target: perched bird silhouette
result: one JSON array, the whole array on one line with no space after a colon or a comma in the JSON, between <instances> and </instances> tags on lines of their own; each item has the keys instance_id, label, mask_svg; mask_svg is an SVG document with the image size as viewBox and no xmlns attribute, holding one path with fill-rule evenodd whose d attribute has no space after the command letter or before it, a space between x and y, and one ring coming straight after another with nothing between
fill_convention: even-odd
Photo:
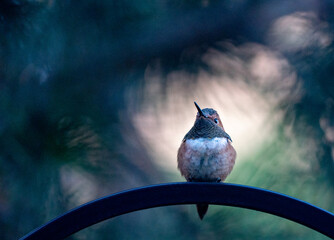
<instances>
[{"instance_id":1,"label":"perched bird silhouette","mask_svg":"<svg viewBox=\"0 0 334 240\"><path fill-rule=\"evenodd\" d=\"M195 122L193 126L183 139L177 155L178 167L181 173L186 179L189 182L220 182L225 180L232 170L236 157L236 152L231 144L232 140L230 136L225 131L218 113L213 109L209 108L201 109L195 101L194 103L198 111ZM197 210L200 218L202 220L208 209L208 204L197 204Z\"/></svg>"}]
</instances>

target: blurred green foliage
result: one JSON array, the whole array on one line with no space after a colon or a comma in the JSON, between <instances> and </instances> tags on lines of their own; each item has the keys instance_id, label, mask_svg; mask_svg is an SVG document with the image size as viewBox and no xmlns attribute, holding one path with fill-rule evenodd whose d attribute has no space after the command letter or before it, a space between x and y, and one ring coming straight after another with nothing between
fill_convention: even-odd
<instances>
[{"instance_id":1,"label":"blurred green foliage","mask_svg":"<svg viewBox=\"0 0 334 240\"><path fill-rule=\"evenodd\" d=\"M284 120L279 126L272 140L259 148L258 153L243 160L232 174L230 181L274 190L297 197L332 211L334 174L333 163L334 92L333 75L333 48L334 10L332 1L228 1L175 1L171 0L141 1L111 1L5 0L0 3L0 229L2 240L20 237L49 220L80 204L123 189L162 182L170 181L172 177L156 165L132 121L133 112L140 111L145 70L148 65L158 60L162 77L160 81L163 86L168 87L168 79L164 77L171 71L180 69L196 74L200 68L214 75L214 71L202 61L203 54L211 47L223 52L228 50L220 49L216 42L229 41L237 45L252 42L262 44L278 52L287 59L297 74L295 88L302 88L298 99L286 98L275 109L284 113ZM193 207L178 206L154 209L126 215L102 223L73 235L70 239L208 239L327 239L321 235L303 227L279 218L247 210L212 207L212 211L203 222L199 222ZM305 27L312 30L310 35L302 35L303 42L284 42L295 30L285 32L282 39L277 31L270 35L270 28L277 19L298 12L311 13L315 15L291 15L310 24ZM131 111L127 108L128 88L135 89L135 94L131 95ZM290 152L298 152L298 161L282 161L296 156ZM246 81L251 87L253 82Z\"/></svg>"}]
</instances>

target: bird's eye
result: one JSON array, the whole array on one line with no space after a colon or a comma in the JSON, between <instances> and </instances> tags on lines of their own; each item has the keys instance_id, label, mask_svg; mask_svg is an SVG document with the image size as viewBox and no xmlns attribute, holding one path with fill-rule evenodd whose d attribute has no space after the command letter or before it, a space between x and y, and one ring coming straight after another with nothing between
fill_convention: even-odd
<instances>
[{"instance_id":1,"label":"bird's eye","mask_svg":"<svg viewBox=\"0 0 334 240\"><path fill-rule=\"evenodd\" d=\"M220 121L216 118L215 117L214 121L217 125L219 122Z\"/></svg>"}]
</instances>

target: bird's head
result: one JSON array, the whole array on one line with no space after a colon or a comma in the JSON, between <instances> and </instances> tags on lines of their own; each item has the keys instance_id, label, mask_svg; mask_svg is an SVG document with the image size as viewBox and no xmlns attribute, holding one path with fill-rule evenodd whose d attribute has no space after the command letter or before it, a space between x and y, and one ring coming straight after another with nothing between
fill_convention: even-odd
<instances>
[{"instance_id":1,"label":"bird's head","mask_svg":"<svg viewBox=\"0 0 334 240\"><path fill-rule=\"evenodd\" d=\"M196 116L196 121L202 118L206 119L213 122L214 123L218 126L222 128L224 131L224 128L221 120L219 115L215 109L209 108L201 109L195 101L194 103L198 111L197 115Z\"/></svg>"}]
</instances>

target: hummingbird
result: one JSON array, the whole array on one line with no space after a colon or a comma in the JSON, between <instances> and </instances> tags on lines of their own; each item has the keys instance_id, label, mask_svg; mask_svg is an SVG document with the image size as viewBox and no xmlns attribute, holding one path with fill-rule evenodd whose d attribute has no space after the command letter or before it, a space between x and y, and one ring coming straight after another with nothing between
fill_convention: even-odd
<instances>
[{"instance_id":1,"label":"hummingbird","mask_svg":"<svg viewBox=\"0 0 334 240\"><path fill-rule=\"evenodd\" d=\"M220 118L216 110L209 108L201 109L195 101L194 103L198 112L193 126L185 136L178 150L177 158L178 168L187 181L188 182L220 182L225 180L232 170L235 163L236 156L236 152L232 145L232 139L225 131ZM197 211L200 218L202 220L208 209L208 204L197 204Z\"/></svg>"}]
</instances>

